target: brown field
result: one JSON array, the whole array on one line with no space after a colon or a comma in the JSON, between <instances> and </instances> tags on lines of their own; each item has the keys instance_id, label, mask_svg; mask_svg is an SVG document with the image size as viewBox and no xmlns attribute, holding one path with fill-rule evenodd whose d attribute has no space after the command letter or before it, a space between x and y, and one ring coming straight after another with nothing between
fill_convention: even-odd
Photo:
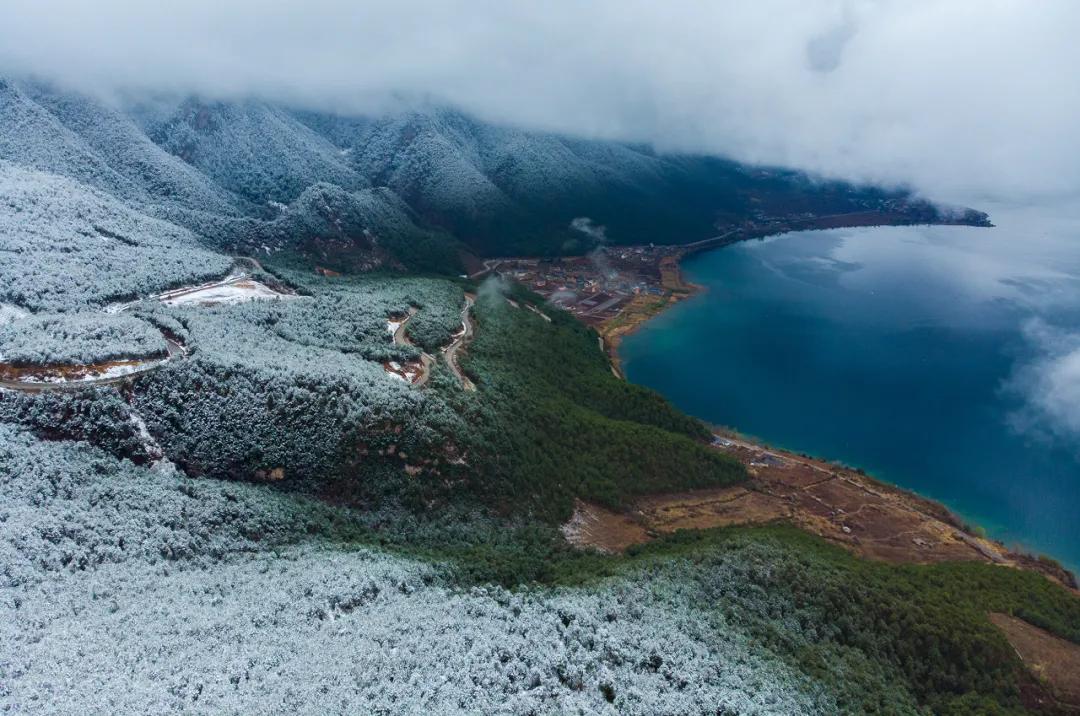
<instances>
[{"instance_id":1,"label":"brown field","mask_svg":"<svg viewBox=\"0 0 1080 716\"><path fill-rule=\"evenodd\" d=\"M844 547L861 556L897 563L923 563L970 560L1034 569L1072 587L1070 575L1050 564L1008 551L1003 545L969 533L943 506L840 466L784 452L768 449L734 438L717 438L716 448L727 452L745 465L752 478L744 485L642 497L623 513L580 502L571 521L563 528L570 542L612 553L678 530L785 521Z\"/></svg>"},{"instance_id":2,"label":"brown field","mask_svg":"<svg viewBox=\"0 0 1080 716\"><path fill-rule=\"evenodd\" d=\"M1065 640L1013 616L993 612L988 618L1001 629L1012 647L1036 680L1047 689L1055 701L1053 705L1070 713L1080 713L1080 646Z\"/></svg>"},{"instance_id":3,"label":"brown field","mask_svg":"<svg viewBox=\"0 0 1080 716\"><path fill-rule=\"evenodd\" d=\"M47 385L50 380L59 382L87 380L96 378L115 368L137 368L156 357L146 358L113 360L89 365L72 364L38 365L14 365L0 362L0 380L7 382L41 382Z\"/></svg>"}]
</instances>

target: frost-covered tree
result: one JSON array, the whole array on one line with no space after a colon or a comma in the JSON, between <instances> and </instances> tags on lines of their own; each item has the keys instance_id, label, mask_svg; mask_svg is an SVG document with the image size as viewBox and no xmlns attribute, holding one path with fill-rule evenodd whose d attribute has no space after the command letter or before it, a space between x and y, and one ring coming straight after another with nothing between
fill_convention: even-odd
<instances>
[{"instance_id":1,"label":"frost-covered tree","mask_svg":"<svg viewBox=\"0 0 1080 716\"><path fill-rule=\"evenodd\" d=\"M131 315L96 312L57 314L38 314L0 326L0 362L19 365L86 365L118 359L133 359L165 356L167 350L165 341L160 331L149 323Z\"/></svg>"},{"instance_id":2,"label":"frost-covered tree","mask_svg":"<svg viewBox=\"0 0 1080 716\"><path fill-rule=\"evenodd\" d=\"M419 348L395 345L386 325L389 318L416 311L408 327L416 323L415 342L434 351L460 325L461 289L445 281L417 279L310 280L312 296L298 299L171 311L168 315L183 325L190 355L138 380L131 400L169 456L193 472L244 477L282 467L287 477L330 477L357 459L357 443L392 445L406 453L435 451L441 444L446 412L437 393L419 390L387 375L381 361L417 359Z\"/></svg>"},{"instance_id":3,"label":"frost-covered tree","mask_svg":"<svg viewBox=\"0 0 1080 716\"><path fill-rule=\"evenodd\" d=\"M0 301L34 310L71 311L225 275L233 260L201 247L197 236L175 225L146 216L111 197L66 178L21 168L0 160Z\"/></svg>"},{"instance_id":4,"label":"frost-covered tree","mask_svg":"<svg viewBox=\"0 0 1080 716\"><path fill-rule=\"evenodd\" d=\"M755 642L743 627L702 610L704 591L685 570L647 570L582 589L509 591L499 587L454 588L442 568L367 549L342 549L327 541L310 542L312 535L333 535L329 511L261 486L185 478L168 467L136 467L81 444L44 442L0 424L0 661L6 672L0 703L11 709L41 713L270 713L285 708L296 713L452 711L506 713L585 711L607 713L704 712L807 714L836 710L832 695Z\"/></svg>"},{"instance_id":5,"label":"frost-covered tree","mask_svg":"<svg viewBox=\"0 0 1080 716\"><path fill-rule=\"evenodd\" d=\"M256 101L211 103L191 99L180 103L171 115L158 119L147 127L148 134L163 148L199 169L219 184L259 205L270 201L290 203L308 187L321 181L334 183L348 190L366 188L368 181L347 165L338 149L282 109Z\"/></svg>"}]
</instances>

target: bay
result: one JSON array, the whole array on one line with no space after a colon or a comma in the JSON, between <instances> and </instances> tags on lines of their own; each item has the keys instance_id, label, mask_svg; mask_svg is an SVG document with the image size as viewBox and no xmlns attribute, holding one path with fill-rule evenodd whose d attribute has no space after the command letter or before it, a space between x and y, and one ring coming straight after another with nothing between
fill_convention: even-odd
<instances>
[{"instance_id":1,"label":"bay","mask_svg":"<svg viewBox=\"0 0 1080 716\"><path fill-rule=\"evenodd\" d=\"M1080 566L1080 211L1076 205L1029 207L989 206L996 227L887 227L798 232L723 248L687 258L683 268L688 279L706 290L656 318L625 339L619 351L629 380L658 390L686 412L781 447L859 466L880 478L938 500L1008 544L1051 555L1075 570Z\"/></svg>"}]
</instances>

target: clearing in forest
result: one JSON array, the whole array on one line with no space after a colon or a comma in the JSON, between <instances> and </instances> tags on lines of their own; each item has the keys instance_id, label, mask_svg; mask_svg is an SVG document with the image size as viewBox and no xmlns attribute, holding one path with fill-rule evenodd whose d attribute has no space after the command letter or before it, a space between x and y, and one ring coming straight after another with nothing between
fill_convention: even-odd
<instances>
[{"instance_id":1,"label":"clearing in forest","mask_svg":"<svg viewBox=\"0 0 1080 716\"><path fill-rule=\"evenodd\" d=\"M1038 680L1046 685L1060 707L1073 711L1080 711L1080 646L1061 638L1016 617L1000 613L991 613L988 618L1001 629L1009 642L1025 665Z\"/></svg>"},{"instance_id":2,"label":"clearing in forest","mask_svg":"<svg viewBox=\"0 0 1080 716\"><path fill-rule=\"evenodd\" d=\"M734 437L716 436L714 446L745 464L752 479L741 485L640 497L630 508L620 513L580 501L571 520L562 528L569 542L607 552L620 552L629 547L681 529L703 529L784 521L843 546L862 556L897 563L929 563L949 561L980 561L1032 569L1075 589L1072 575L1052 563L1006 549L1002 544L973 534L942 505L835 464L761 446Z\"/></svg>"}]
</instances>

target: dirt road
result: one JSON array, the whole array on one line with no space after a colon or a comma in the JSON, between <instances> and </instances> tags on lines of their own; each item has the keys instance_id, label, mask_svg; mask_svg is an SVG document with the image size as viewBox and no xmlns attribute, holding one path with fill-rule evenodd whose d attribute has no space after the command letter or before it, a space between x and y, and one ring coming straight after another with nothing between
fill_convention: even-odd
<instances>
[{"instance_id":1,"label":"dirt road","mask_svg":"<svg viewBox=\"0 0 1080 716\"><path fill-rule=\"evenodd\" d=\"M393 336L393 342L397 345L401 345L416 346L408 337L406 333L406 328L409 321L416 315L417 311L416 307L410 307L407 315L398 325L394 331ZM419 377L415 380L414 385L423 386L429 380L432 366L434 365L435 359L428 353L422 351L420 359L420 372Z\"/></svg>"},{"instance_id":2,"label":"dirt road","mask_svg":"<svg viewBox=\"0 0 1080 716\"><path fill-rule=\"evenodd\" d=\"M481 270L473 273L468 276L469 279L474 280L481 278L495 271L503 261L503 259L488 259L483 261L484 268Z\"/></svg>"},{"instance_id":3,"label":"dirt road","mask_svg":"<svg viewBox=\"0 0 1080 716\"><path fill-rule=\"evenodd\" d=\"M461 313L463 329L448 346L443 349L443 355L449 367L466 390L475 391L477 386L462 372L458 363L458 352L472 339L474 332L474 326L470 314L475 301L475 296L471 294L466 294L464 306Z\"/></svg>"},{"instance_id":4,"label":"dirt road","mask_svg":"<svg viewBox=\"0 0 1080 716\"><path fill-rule=\"evenodd\" d=\"M0 388L25 392L70 391L81 390L124 383L156 370L174 358L186 356L186 348L170 339L166 339L167 357L144 360L113 361L87 366L64 367L55 371L56 383L37 380L0 379ZM32 376L38 377L51 375L48 370L35 372ZM82 377L70 377L72 369L77 370ZM92 376L100 373L100 377Z\"/></svg>"},{"instance_id":5,"label":"dirt road","mask_svg":"<svg viewBox=\"0 0 1080 716\"><path fill-rule=\"evenodd\" d=\"M476 296L466 293L464 306L461 312L462 329L454 335L450 343L441 349L441 353L448 366L466 390L476 390L476 386L461 370L457 361L459 352L471 339L474 333L474 325L470 314ZM393 342L397 345L416 346L406 334L407 325L417 312L416 307L410 307L407 315L396 327L393 333ZM436 359L431 355L422 351L421 359L420 375L413 384L422 387L429 379Z\"/></svg>"}]
</instances>

